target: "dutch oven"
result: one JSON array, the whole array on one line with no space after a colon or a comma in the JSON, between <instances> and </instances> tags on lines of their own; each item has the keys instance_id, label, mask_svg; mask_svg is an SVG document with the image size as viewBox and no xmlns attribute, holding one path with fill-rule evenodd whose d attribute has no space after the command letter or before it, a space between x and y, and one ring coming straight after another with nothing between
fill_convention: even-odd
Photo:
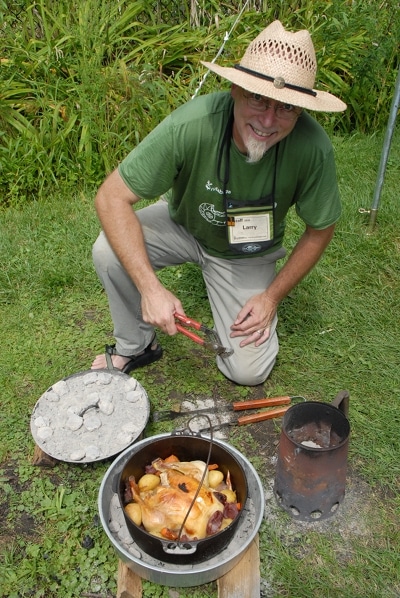
<instances>
[{"instance_id":1,"label":"dutch oven","mask_svg":"<svg viewBox=\"0 0 400 598\"><path fill-rule=\"evenodd\" d=\"M229 449L229 444L224 446L217 442L201 436L200 434L185 430L174 432L169 437L155 438L154 442L148 442L143 449L139 444L131 449L131 455L120 474L118 484L118 494L121 506L125 506L124 497L127 479L133 475L137 481L145 472L145 468L158 458L165 459L173 454L181 461L201 460L207 462L211 446L210 463L218 465L225 478L229 470L233 488L242 507L237 516L230 525L218 532L206 538L195 541L175 541L165 540L149 533L141 526L136 525L126 514L123 508L127 527L133 539L140 548L153 557L162 561L177 563L197 563L209 559L223 550L230 541L235 531L247 500L248 494L246 475L243 467Z\"/></svg>"}]
</instances>

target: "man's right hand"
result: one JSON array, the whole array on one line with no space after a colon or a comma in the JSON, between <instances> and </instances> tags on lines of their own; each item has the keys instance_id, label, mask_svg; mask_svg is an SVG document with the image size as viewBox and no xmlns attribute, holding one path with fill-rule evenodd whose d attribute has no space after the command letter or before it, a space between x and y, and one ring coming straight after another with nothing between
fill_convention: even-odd
<instances>
[{"instance_id":1,"label":"man's right hand","mask_svg":"<svg viewBox=\"0 0 400 598\"><path fill-rule=\"evenodd\" d=\"M177 333L174 315L176 312L185 315L181 302L169 291L160 283L159 288L149 293L142 294L141 309L142 307L142 316L144 321L158 328L168 335L173 335Z\"/></svg>"}]
</instances>

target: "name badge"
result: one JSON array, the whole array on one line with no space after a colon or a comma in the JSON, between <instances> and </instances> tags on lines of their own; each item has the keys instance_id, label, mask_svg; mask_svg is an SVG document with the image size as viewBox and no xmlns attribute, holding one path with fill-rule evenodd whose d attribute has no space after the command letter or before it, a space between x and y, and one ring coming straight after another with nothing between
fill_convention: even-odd
<instances>
[{"instance_id":1,"label":"name badge","mask_svg":"<svg viewBox=\"0 0 400 598\"><path fill-rule=\"evenodd\" d=\"M259 253L274 245L274 199L272 194L257 200L243 201L238 201L232 198L226 201L226 220L227 238L230 249L236 253L249 254Z\"/></svg>"},{"instance_id":2,"label":"name badge","mask_svg":"<svg viewBox=\"0 0 400 598\"><path fill-rule=\"evenodd\" d=\"M273 224L272 211L271 213L255 214L250 214L238 216L228 216L227 224L228 226L228 240L231 245L245 243L270 241L273 237Z\"/></svg>"}]
</instances>

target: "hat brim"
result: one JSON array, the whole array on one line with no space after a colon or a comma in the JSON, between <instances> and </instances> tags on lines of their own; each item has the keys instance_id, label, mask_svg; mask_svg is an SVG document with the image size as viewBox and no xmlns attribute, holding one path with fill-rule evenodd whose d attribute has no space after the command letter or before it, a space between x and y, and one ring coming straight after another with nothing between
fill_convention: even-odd
<instances>
[{"instance_id":1,"label":"hat brim","mask_svg":"<svg viewBox=\"0 0 400 598\"><path fill-rule=\"evenodd\" d=\"M330 93L318 90L313 90L316 94L316 96L287 88L276 88L273 83L230 67L223 67L213 63L202 61L200 62L208 69L231 82L251 92L285 103L292 104L299 107L314 111L329 112L342 112L347 108L346 104L341 100Z\"/></svg>"}]
</instances>

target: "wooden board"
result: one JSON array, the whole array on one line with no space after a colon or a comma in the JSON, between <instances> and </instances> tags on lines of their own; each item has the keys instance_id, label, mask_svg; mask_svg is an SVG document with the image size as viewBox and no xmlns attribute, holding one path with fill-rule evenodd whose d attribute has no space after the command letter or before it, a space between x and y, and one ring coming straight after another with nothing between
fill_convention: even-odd
<instances>
[{"instance_id":1,"label":"wooden board","mask_svg":"<svg viewBox=\"0 0 400 598\"><path fill-rule=\"evenodd\" d=\"M118 575L117 598L142 598L142 581L140 577L129 568L126 564L119 560L118 569Z\"/></svg>"},{"instance_id":2,"label":"wooden board","mask_svg":"<svg viewBox=\"0 0 400 598\"><path fill-rule=\"evenodd\" d=\"M218 590L218 598L260 598L260 569L259 546L258 534L254 539L238 564L222 577L217 580ZM142 582L140 577L129 568L127 564L119 560L118 571L118 581L117 598L142 598Z\"/></svg>"},{"instance_id":3,"label":"wooden board","mask_svg":"<svg viewBox=\"0 0 400 598\"><path fill-rule=\"evenodd\" d=\"M218 598L260 598L260 569L259 546L258 534L254 539L238 564L232 569L218 580Z\"/></svg>"},{"instance_id":4,"label":"wooden board","mask_svg":"<svg viewBox=\"0 0 400 598\"><path fill-rule=\"evenodd\" d=\"M34 453L32 461L32 464L43 467L54 467L58 461L47 454L37 445L35 445Z\"/></svg>"}]
</instances>

